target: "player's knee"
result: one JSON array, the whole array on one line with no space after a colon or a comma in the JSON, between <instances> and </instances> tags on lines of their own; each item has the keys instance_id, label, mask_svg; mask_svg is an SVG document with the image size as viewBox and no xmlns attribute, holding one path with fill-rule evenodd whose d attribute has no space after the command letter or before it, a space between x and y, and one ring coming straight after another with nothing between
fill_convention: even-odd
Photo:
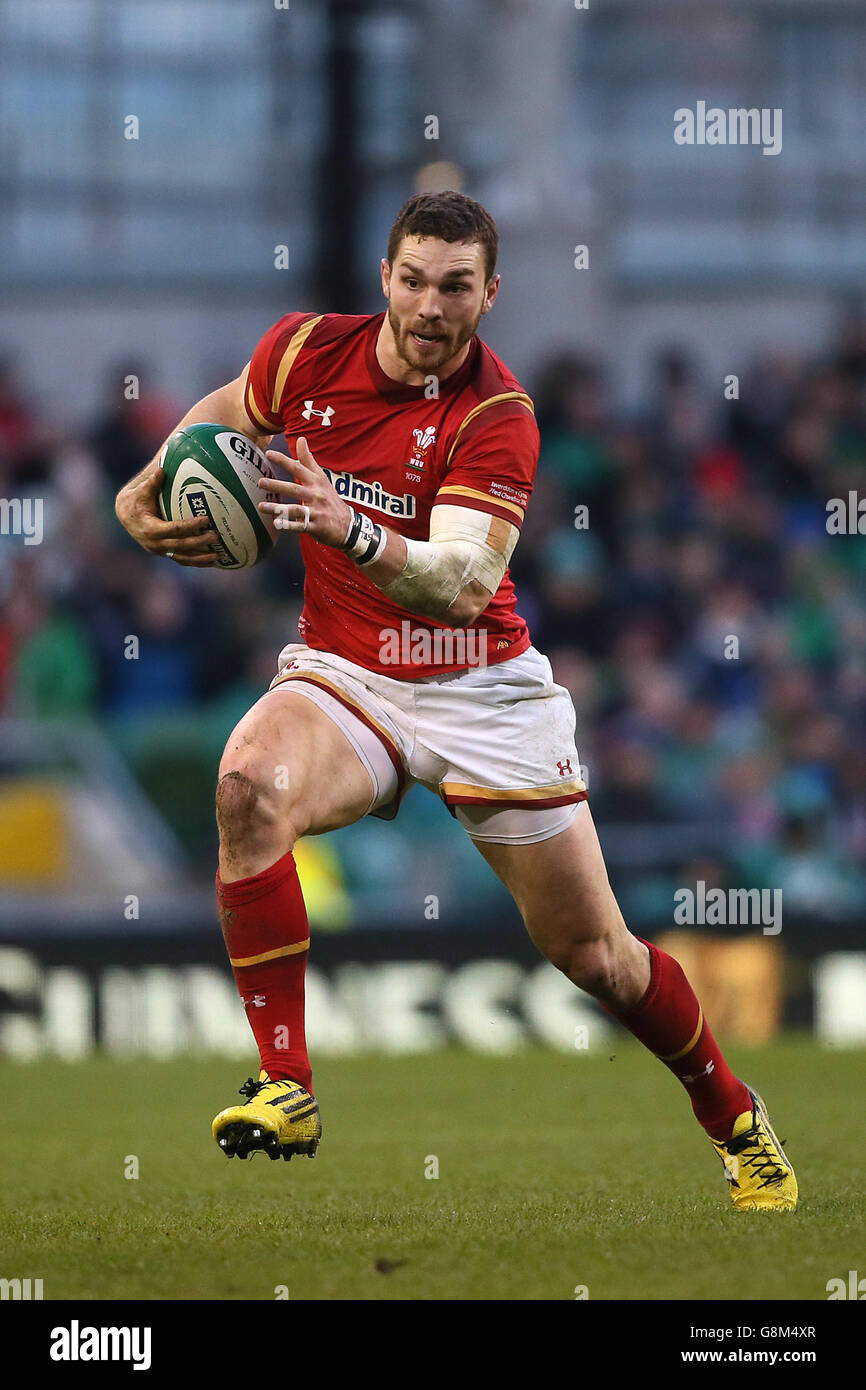
<instances>
[{"instance_id":1,"label":"player's knee","mask_svg":"<svg viewBox=\"0 0 866 1390\"><path fill-rule=\"evenodd\" d=\"M238 830L249 826L255 817L258 801L258 793L254 781L246 774L238 770L229 770L221 775L216 789L216 803L217 819L221 828Z\"/></svg>"},{"instance_id":2,"label":"player's knee","mask_svg":"<svg viewBox=\"0 0 866 1390\"><path fill-rule=\"evenodd\" d=\"M558 949L551 961L578 987L597 998L613 997L616 993L616 973L614 956L606 937L593 940L573 942Z\"/></svg>"},{"instance_id":3,"label":"player's knee","mask_svg":"<svg viewBox=\"0 0 866 1390\"><path fill-rule=\"evenodd\" d=\"M277 824L278 814L273 791L259 772L252 768L244 770L230 769L222 774L217 785L216 798L217 821L221 833L236 842L260 839Z\"/></svg>"}]
</instances>

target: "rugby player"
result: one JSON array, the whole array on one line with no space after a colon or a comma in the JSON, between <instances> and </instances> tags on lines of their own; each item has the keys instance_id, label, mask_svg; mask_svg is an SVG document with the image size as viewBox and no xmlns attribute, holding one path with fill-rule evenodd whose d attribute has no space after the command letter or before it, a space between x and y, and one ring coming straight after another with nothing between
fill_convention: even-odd
<instances>
[{"instance_id":1,"label":"rugby player","mask_svg":"<svg viewBox=\"0 0 866 1390\"><path fill-rule=\"evenodd\" d=\"M299 535L306 576L299 640L283 647L272 684L230 734L219 769L216 802L220 841L216 899L227 951L260 1053L260 1075L240 1088L244 1101L217 1114L212 1133L226 1154L314 1155L322 1131L304 1032L304 981L310 931L292 849L300 837L340 829L369 814L392 819L408 787L417 781L440 797L511 893L537 949L578 987L592 995L678 1078L725 1169L736 1209L793 1209L798 1185L758 1093L731 1073L677 960L628 931L609 884L574 744L575 708L520 618L508 569L532 489L540 443L531 400L504 363L476 334L499 294L497 228L484 207L458 192L410 197L394 221L380 271L386 311L373 315L290 312L265 333L239 377L198 402L177 426L213 421L248 435L265 449L282 432L290 450L267 455L287 475L265 485L275 498L258 504L275 526ZM147 551L185 566L207 567L216 561L207 521L164 522L156 504L163 477L156 458L116 497L118 519Z\"/></svg>"}]
</instances>

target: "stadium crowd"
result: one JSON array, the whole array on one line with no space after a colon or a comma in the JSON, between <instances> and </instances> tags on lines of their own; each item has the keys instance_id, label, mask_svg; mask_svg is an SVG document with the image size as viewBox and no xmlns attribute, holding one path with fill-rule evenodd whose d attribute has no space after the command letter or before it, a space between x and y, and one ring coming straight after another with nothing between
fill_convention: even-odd
<instances>
[{"instance_id":1,"label":"stadium crowd","mask_svg":"<svg viewBox=\"0 0 866 1390\"><path fill-rule=\"evenodd\" d=\"M734 392L704 380L688 353L668 348L650 365L641 409L624 409L603 364L587 356L560 355L530 381L543 441L538 479L512 569L522 615L576 704L578 746L624 911L638 923L670 908L672 884L695 882L782 887L786 911L844 922L866 902L866 536L828 533L827 500L866 494L866 319L852 313L826 351L811 361L782 348L755 359ZM113 513L114 492L151 457L189 403L160 396L143 365L117 363L107 378L103 409L75 438L35 406L9 357L0 364L0 497L44 497L44 537L40 545L4 535L0 565L0 712L7 716L94 720L131 761L143 785L183 838L197 871L212 874L215 848L212 789L217 760L232 724L268 685L280 646L296 637L303 579L296 547L285 539L257 570L225 575L153 561L124 534ZM497 884L435 799L415 790L391 826L369 820L332 840L348 883L361 886L380 871L393 881L423 882L437 834L446 835L451 872L464 897L496 903Z\"/></svg>"}]
</instances>

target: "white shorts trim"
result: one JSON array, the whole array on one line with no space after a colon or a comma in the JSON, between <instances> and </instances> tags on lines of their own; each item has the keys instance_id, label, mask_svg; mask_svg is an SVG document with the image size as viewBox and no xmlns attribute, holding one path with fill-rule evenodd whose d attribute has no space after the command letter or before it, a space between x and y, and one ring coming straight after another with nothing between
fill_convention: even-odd
<instances>
[{"instance_id":1,"label":"white shorts trim","mask_svg":"<svg viewBox=\"0 0 866 1390\"><path fill-rule=\"evenodd\" d=\"M567 828L576 817L584 803L579 802L560 807L547 808L533 811L522 808L500 808L487 811L484 807L468 806L455 806L456 817L472 840L485 843L508 844L533 844L551 838Z\"/></svg>"}]
</instances>

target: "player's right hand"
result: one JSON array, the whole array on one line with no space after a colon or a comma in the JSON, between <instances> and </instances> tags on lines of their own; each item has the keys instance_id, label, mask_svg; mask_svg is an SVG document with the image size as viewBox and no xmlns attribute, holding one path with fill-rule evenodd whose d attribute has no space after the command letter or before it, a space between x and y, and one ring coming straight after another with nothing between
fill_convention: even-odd
<instances>
[{"instance_id":1,"label":"player's right hand","mask_svg":"<svg viewBox=\"0 0 866 1390\"><path fill-rule=\"evenodd\" d=\"M169 558L184 566L204 568L214 566L217 558L214 547L219 539L206 518L198 518L185 522L164 520L159 509L158 497L165 480L164 469L155 467L130 481L118 494L115 505L117 517L128 532L148 553Z\"/></svg>"}]
</instances>

